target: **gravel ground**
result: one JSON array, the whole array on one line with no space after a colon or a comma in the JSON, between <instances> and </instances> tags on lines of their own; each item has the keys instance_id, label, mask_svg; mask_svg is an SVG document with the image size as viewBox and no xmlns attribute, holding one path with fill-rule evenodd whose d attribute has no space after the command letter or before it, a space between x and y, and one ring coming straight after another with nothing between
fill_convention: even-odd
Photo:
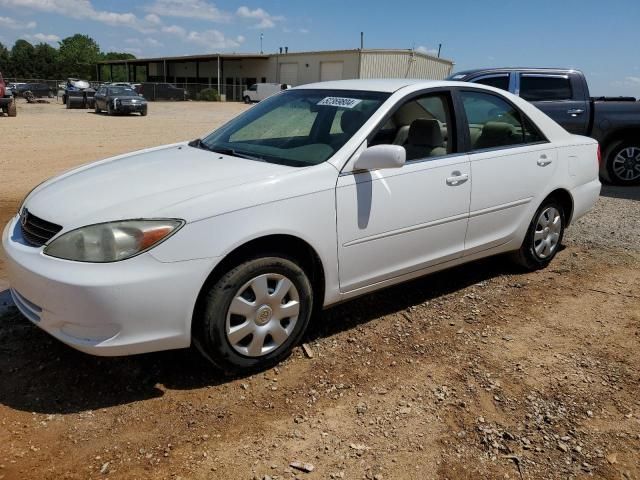
<instances>
[{"instance_id":1,"label":"gravel ground","mask_svg":"<svg viewBox=\"0 0 640 480\"><path fill-rule=\"evenodd\" d=\"M579 220L566 231L565 242L589 247L598 247L640 250L640 187L619 187L603 185L600 198L592 211L586 216Z\"/></svg>"},{"instance_id":2,"label":"gravel ground","mask_svg":"<svg viewBox=\"0 0 640 480\"><path fill-rule=\"evenodd\" d=\"M486 259L369 295L326 311L315 320L305 338L308 354L299 349L278 367L257 375L230 379L214 371L192 349L122 358L96 358L74 351L37 329L11 308L0 314L0 480L33 478L42 479L367 479L640 479L640 297L636 288L640 280L640 189L605 187L594 210L566 231L565 247L547 269L523 275L502 258ZM17 119L0 119L22 134L19 140L7 144L0 159L3 187L0 193L0 222L8 220L27 191L42 179L80 163L150 145L196 137L246 107L234 104L153 104L148 117L111 118L55 105L21 105ZM4 276L0 263L0 295Z\"/></svg>"}]
</instances>

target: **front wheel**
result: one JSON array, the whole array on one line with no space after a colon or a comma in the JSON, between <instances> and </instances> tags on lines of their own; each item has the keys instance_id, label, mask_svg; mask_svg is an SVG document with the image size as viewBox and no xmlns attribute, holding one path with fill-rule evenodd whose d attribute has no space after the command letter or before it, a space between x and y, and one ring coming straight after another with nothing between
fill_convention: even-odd
<instances>
[{"instance_id":1,"label":"front wheel","mask_svg":"<svg viewBox=\"0 0 640 480\"><path fill-rule=\"evenodd\" d=\"M564 232L565 222L565 215L562 207L555 199L549 198L543 203L536 212L531 222L521 248L515 253L514 258L517 264L528 270L532 271L546 267L555 256L561 244Z\"/></svg>"},{"instance_id":2,"label":"front wheel","mask_svg":"<svg viewBox=\"0 0 640 480\"><path fill-rule=\"evenodd\" d=\"M244 99L244 103L246 104L250 104L251 102L251 100L249 96L245 96Z\"/></svg>"},{"instance_id":3,"label":"front wheel","mask_svg":"<svg viewBox=\"0 0 640 480\"><path fill-rule=\"evenodd\" d=\"M311 317L313 300L313 290L307 275L294 261L281 257L271 256L249 260L230 270L205 292L200 312L194 320L194 342L204 356L221 369L230 373L246 373L271 367L287 357L304 333Z\"/></svg>"},{"instance_id":4,"label":"front wheel","mask_svg":"<svg viewBox=\"0 0 640 480\"><path fill-rule=\"evenodd\" d=\"M640 141L623 141L614 145L608 149L606 160L606 168L609 179L613 184L627 186L636 185L640 185Z\"/></svg>"}]
</instances>

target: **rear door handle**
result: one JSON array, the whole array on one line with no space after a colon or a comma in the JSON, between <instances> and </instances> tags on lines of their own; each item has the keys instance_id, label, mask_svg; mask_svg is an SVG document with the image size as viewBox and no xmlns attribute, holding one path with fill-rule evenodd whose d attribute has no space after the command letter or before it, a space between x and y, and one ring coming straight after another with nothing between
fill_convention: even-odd
<instances>
[{"instance_id":1,"label":"rear door handle","mask_svg":"<svg viewBox=\"0 0 640 480\"><path fill-rule=\"evenodd\" d=\"M584 113L584 109L576 108L578 109L571 109L567 110L567 113L572 116L575 117Z\"/></svg>"},{"instance_id":2,"label":"rear door handle","mask_svg":"<svg viewBox=\"0 0 640 480\"><path fill-rule=\"evenodd\" d=\"M460 185L464 183L469 179L469 175L467 174L462 174L458 171L454 171L453 173L452 171L452 176L446 178L446 181L447 185L452 186L456 186Z\"/></svg>"},{"instance_id":3,"label":"rear door handle","mask_svg":"<svg viewBox=\"0 0 640 480\"><path fill-rule=\"evenodd\" d=\"M544 167L552 163L552 161L548 159L547 155L546 154L542 154L537 161L537 165L543 167Z\"/></svg>"}]
</instances>

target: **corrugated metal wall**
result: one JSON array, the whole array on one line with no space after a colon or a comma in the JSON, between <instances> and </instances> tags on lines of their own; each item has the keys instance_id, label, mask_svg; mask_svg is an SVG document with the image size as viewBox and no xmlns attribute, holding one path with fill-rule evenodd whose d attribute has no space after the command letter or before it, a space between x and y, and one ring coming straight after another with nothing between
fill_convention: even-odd
<instances>
[{"instance_id":1,"label":"corrugated metal wall","mask_svg":"<svg viewBox=\"0 0 640 480\"><path fill-rule=\"evenodd\" d=\"M422 54L418 52L406 51L370 51L365 50L361 54L360 78L404 78L435 79L440 80L445 78L450 75L453 67L453 63L444 59L439 59Z\"/></svg>"}]
</instances>

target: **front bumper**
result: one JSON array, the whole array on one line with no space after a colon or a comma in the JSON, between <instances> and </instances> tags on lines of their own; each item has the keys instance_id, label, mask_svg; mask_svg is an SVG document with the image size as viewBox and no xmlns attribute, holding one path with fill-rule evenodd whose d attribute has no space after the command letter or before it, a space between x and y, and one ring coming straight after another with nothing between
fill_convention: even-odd
<instances>
[{"instance_id":1,"label":"front bumper","mask_svg":"<svg viewBox=\"0 0 640 480\"><path fill-rule=\"evenodd\" d=\"M6 225L2 238L12 297L21 313L39 327L61 341L83 352L104 356L126 355L186 347L190 345L192 315L198 293L218 259L204 259L162 263L148 253L120 262L101 264L76 262L58 259L44 255L42 249L29 246L22 240L17 215Z\"/></svg>"},{"instance_id":2,"label":"front bumper","mask_svg":"<svg viewBox=\"0 0 640 480\"><path fill-rule=\"evenodd\" d=\"M147 110L147 104L118 104L115 109L116 112L121 113L138 113L143 112Z\"/></svg>"}]
</instances>

